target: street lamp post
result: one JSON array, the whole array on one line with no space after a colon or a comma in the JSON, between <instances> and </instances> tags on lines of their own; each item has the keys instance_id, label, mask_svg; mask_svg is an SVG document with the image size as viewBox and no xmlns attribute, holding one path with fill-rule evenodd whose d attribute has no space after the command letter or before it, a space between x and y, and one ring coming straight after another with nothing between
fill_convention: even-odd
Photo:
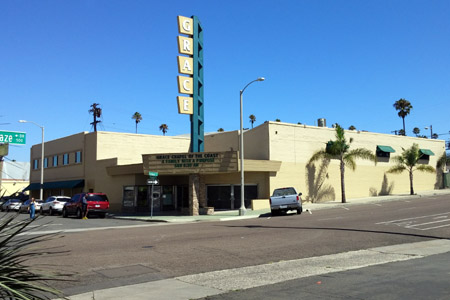
<instances>
[{"instance_id":1,"label":"street lamp post","mask_svg":"<svg viewBox=\"0 0 450 300\"><path fill-rule=\"evenodd\" d=\"M18 121L21 123L31 123L41 128L42 133L41 152L41 165L40 184L40 199L43 200L43 192L44 174L44 126L42 126L32 121L20 120Z\"/></svg>"},{"instance_id":2,"label":"street lamp post","mask_svg":"<svg viewBox=\"0 0 450 300\"><path fill-rule=\"evenodd\" d=\"M432 125L428 126L430 127L425 127L426 130L430 129L430 139L433 139L433 136Z\"/></svg>"},{"instance_id":3,"label":"street lamp post","mask_svg":"<svg viewBox=\"0 0 450 300\"><path fill-rule=\"evenodd\" d=\"M266 79L262 77L258 77L257 79L252 81L245 86L240 92L240 158L241 180L241 206L239 210L239 215L241 216L245 215L246 210L245 206L244 193L244 150L243 129L243 94L245 90L248 86L254 82L259 81L263 81Z\"/></svg>"}]
</instances>

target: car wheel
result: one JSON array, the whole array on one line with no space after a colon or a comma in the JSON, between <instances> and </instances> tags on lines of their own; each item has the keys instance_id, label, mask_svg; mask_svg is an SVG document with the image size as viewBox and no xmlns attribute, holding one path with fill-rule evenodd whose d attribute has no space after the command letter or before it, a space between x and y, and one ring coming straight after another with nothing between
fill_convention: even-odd
<instances>
[{"instance_id":1,"label":"car wheel","mask_svg":"<svg viewBox=\"0 0 450 300\"><path fill-rule=\"evenodd\" d=\"M65 219L66 217L67 219L68 215L66 208L63 208L62 215Z\"/></svg>"},{"instance_id":2,"label":"car wheel","mask_svg":"<svg viewBox=\"0 0 450 300\"><path fill-rule=\"evenodd\" d=\"M99 217L103 219L106 217L106 213L103 213L99 214Z\"/></svg>"},{"instance_id":3,"label":"car wheel","mask_svg":"<svg viewBox=\"0 0 450 300\"><path fill-rule=\"evenodd\" d=\"M271 210L272 217L273 216L274 216L278 215L278 211L276 210Z\"/></svg>"},{"instance_id":4,"label":"car wheel","mask_svg":"<svg viewBox=\"0 0 450 300\"><path fill-rule=\"evenodd\" d=\"M82 213L80 208L77 208L76 215L77 218L80 219L82 218Z\"/></svg>"},{"instance_id":5,"label":"car wheel","mask_svg":"<svg viewBox=\"0 0 450 300\"><path fill-rule=\"evenodd\" d=\"M299 216L302 212L302 208L298 208L300 209L297 209L297 213Z\"/></svg>"},{"instance_id":6,"label":"car wheel","mask_svg":"<svg viewBox=\"0 0 450 300\"><path fill-rule=\"evenodd\" d=\"M49 209L49 215L52 216L53 214L53 210L51 206Z\"/></svg>"}]
</instances>

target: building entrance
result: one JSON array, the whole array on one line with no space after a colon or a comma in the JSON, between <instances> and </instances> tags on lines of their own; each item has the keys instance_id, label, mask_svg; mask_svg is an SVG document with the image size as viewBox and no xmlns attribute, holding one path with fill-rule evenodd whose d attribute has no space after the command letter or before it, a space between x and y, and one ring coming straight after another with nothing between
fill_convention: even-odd
<instances>
[{"instance_id":1,"label":"building entrance","mask_svg":"<svg viewBox=\"0 0 450 300\"><path fill-rule=\"evenodd\" d=\"M207 200L208 206L212 207L216 210L239 209L241 205L241 185L207 185ZM257 185L245 185L245 192L244 197L245 207L250 209L251 205L251 200L258 198L258 190Z\"/></svg>"}]
</instances>

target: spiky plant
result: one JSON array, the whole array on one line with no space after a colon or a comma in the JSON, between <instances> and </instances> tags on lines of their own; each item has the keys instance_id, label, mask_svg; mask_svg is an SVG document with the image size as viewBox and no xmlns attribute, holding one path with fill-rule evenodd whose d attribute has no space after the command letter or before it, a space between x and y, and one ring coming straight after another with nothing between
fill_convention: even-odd
<instances>
[{"instance_id":1,"label":"spiky plant","mask_svg":"<svg viewBox=\"0 0 450 300\"><path fill-rule=\"evenodd\" d=\"M52 299L56 296L65 299L61 291L51 287L49 281L61 281L68 280L70 274L65 274L51 270L47 266L42 269L37 266L33 267L28 265L26 262L33 258L44 255L51 255L64 253L67 251L57 251L54 249L42 248L36 244L56 238L56 234L38 235L27 238L26 232L30 230L27 227L34 221L24 220L15 222L17 215L0 218L0 299Z\"/></svg>"},{"instance_id":2,"label":"spiky plant","mask_svg":"<svg viewBox=\"0 0 450 300\"><path fill-rule=\"evenodd\" d=\"M401 173L404 171L408 171L409 175L410 183L410 194L414 196L413 178L413 174L415 170L419 171L432 173L436 171L432 166L423 164L418 164L419 161L423 154L421 153L418 144L413 144L410 148L406 149L402 148L403 150L402 154L398 156L393 157L394 166L390 168L387 172L390 173Z\"/></svg>"}]
</instances>

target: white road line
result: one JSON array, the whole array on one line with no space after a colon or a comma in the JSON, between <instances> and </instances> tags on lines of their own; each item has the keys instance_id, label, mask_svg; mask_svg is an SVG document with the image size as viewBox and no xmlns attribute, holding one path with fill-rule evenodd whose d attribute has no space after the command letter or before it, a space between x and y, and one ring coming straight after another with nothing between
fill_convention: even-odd
<instances>
[{"instance_id":1,"label":"white road line","mask_svg":"<svg viewBox=\"0 0 450 300\"><path fill-rule=\"evenodd\" d=\"M403 219L389 221L376 223L376 225L387 224L400 222L402 221L415 220L423 218L426 218L439 216L446 215L450 214L450 212L446 212L444 213L436 214L423 216L417 217L415 217Z\"/></svg>"},{"instance_id":2,"label":"white road line","mask_svg":"<svg viewBox=\"0 0 450 300\"><path fill-rule=\"evenodd\" d=\"M422 229L419 230L425 230L423 231L427 230L439 228L448 227L450 226L450 224L446 224L448 225L444 225L433 227Z\"/></svg>"},{"instance_id":3,"label":"white road line","mask_svg":"<svg viewBox=\"0 0 450 300\"><path fill-rule=\"evenodd\" d=\"M438 221L429 222L423 223L419 223L414 225L404 226L407 228L411 228L415 227L422 226L430 224L440 223L445 222L450 222L450 220L440 220Z\"/></svg>"}]
</instances>

